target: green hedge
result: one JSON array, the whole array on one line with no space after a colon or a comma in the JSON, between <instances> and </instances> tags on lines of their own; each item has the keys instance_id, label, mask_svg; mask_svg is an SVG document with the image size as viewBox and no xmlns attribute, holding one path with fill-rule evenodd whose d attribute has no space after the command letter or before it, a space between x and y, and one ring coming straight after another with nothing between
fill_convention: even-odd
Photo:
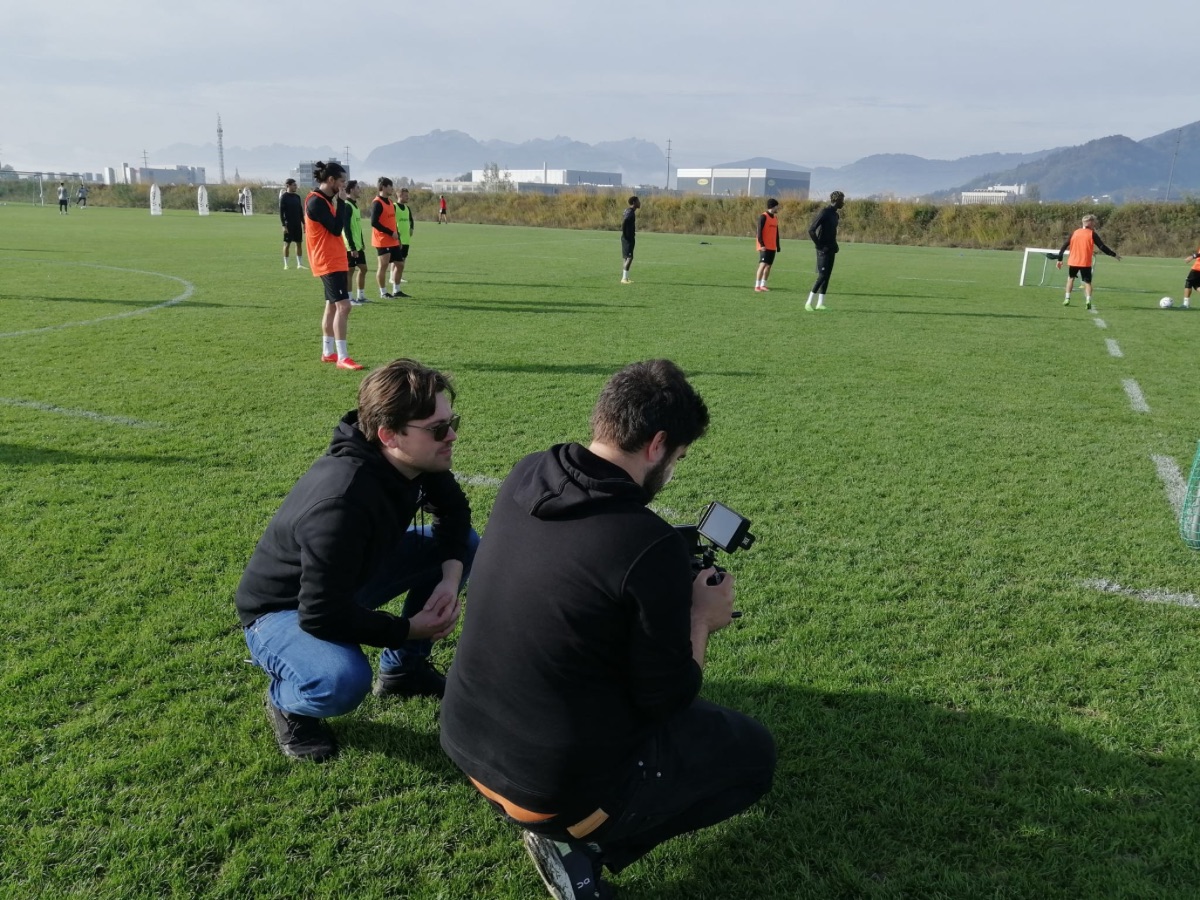
<instances>
[{"instance_id":1,"label":"green hedge","mask_svg":"<svg viewBox=\"0 0 1200 900\"><path fill-rule=\"evenodd\" d=\"M991 249L1017 249L1027 246L1057 247L1088 212L1098 216L1098 230L1109 245L1123 254L1164 257L1181 256L1194 250L1200 240L1200 200L1188 199L1181 202L1111 206L1025 203L996 206L963 206L850 199L843 211L839 239L850 242ZM624 191L548 195L525 193L454 194L447 197L451 222L595 230L618 230L629 193ZM639 231L704 235L751 236L763 204L761 198L647 195L638 216ZM88 203L92 206L149 207L148 185L91 185ZM806 239L806 229L822 202L783 200L778 211L784 239ZM168 186L161 191L164 209L196 209L195 186ZM36 183L0 180L0 202L37 202ZM211 212L237 212L237 185L208 186ZM424 189L410 191L418 220L435 221L437 213L437 195ZM256 215L277 215L278 189L253 186ZM47 206L55 206L55 184L45 184ZM361 205L366 212L372 190L367 183Z\"/></svg>"}]
</instances>

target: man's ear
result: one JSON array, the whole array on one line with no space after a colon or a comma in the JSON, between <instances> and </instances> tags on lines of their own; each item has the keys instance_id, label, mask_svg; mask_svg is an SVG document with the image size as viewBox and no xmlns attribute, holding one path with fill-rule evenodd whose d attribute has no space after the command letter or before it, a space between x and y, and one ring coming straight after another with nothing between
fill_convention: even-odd
<instances>
[{"instance_id":1,"label":"man's ear","mask_svg":"<svg viewBox=\"0 0 1200 900\"><path fill-rule=\"evenodd\" d=\"M385 447L394 448L396 445L397 432L385 426L382 426L377 429L377 434L380 444Z\"/></svg>"},{"instance_id":2,"label":"man's ear","mask_svg":"<svg viewBox=\"0 0 1200 900\"><path fill-rule=\"evenodd\" d=\"M668 436L665 431L659 431L646 446L645 452L647 456L647 460L651 465L655 465L662 461L669 453L669 447Z\"/></svg>"}]
</instances>

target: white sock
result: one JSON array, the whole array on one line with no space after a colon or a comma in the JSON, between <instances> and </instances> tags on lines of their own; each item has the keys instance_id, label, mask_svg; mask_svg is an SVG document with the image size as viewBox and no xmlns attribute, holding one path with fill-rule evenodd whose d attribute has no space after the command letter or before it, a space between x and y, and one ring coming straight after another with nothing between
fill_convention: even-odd
<instances>
[{"instance_id":1,"label":"white sock","mask_svg":"<svg viewBox=\"0 0 1200 900\"><path fill-rule=\"evenodd\" d=\"M622 281L627 281L628 279L628 271L624 269L622 269L622 273L621 278Z\"/></svg>"},{"instance_id":2,"label":"white sock","mask_svg":"<svg viewBox=\"0 0 1200 900\"><path fill-rule=\"evenodd\" d=\"M336 350L339 360L347 359L348 355L347 340L336 340L335 342Z\"/></svg>"},{"instance_id":3,"label":"white sock","mask_svg":"<svg viewBox=\"0 0 1200 900\"><path fill-rule=\"evenodd\" d=\"M335 342L333 336L323 336L322 341L322 355L327 356L335 352Z\"/></svg>"},{"instance_id":4,"label":"white sock","mask_svg":"<svg viewBox=\"0 0 1200 900\"><path fill-rule=\"evenodd\" d=\"M288 269L288 257L284 256L283 259L283 268L284 270Z\"/></svg>"},{"instance_id":5,"label":"white sock","mask_svg":"<svg viewBox=\"0 0 1200 900\"><path fill-rule=\"evenodd\" d=\"M810 292L806 302L806 306L810 306L812 303L816 295L812 292Z\"/></svg>"},{"instance_id":6,"label":"white sock","mask_svg":"<svg viewBox=\"0 0 1200 900\"><path fill-rule=\"evenodd\" d=\"M756 288L765 286L765 282L761 279L756 279L755 284Z\"/></svg>"},{"instance_id":7,"label":"white sock","mask_svg":"<svg viewBox=\"0 0 1200 900\"><path fill-rule=\"evenodd\" d=\"M1066 300L1070 300L1071 298L1071 294L1072 293L1068 292L1064 295Z\"/></svg>"},{"instance_id":8,"label":"white sock","mask_svg":"<svg viewBox=\"0 0 1200 900\"><path fill-rule=\"evenodd\" d=\"M393 294L397 293L397 287L398 289L397 283L393 281L391 284L391 291Z\"/></svg>"},{"instance_id":9,"label":"white sock","mask_svg":"<svg viewBox=\"0 0 1200 900\"><path fill-rule=\"evenodd\" d=\"M824 299L825 295L823 293L817 295L817 299L816 308L824 308Z\"/></svg>"},{"instance_id":10,"label":"white sock","mask_svg":"<svg viewBox=\"0 0 1200 900\"><path fill-rule=\"evenodd\" d=\"M357 292L358 299L362 300L366 300L366 295L365 290L359 289Z\"/></svg>"}]
</instances>

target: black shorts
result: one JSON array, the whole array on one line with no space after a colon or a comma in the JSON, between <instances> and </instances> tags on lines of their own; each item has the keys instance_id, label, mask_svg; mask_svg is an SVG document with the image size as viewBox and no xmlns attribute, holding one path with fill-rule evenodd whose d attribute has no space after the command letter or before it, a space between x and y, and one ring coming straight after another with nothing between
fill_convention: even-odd
<instances>
[{"instance_id":1,"label":"black shorts","mask_svg":"<svg viewBox=\"0 0 1200 900\"><path fill-rule=\"evenodd\" d=\"M621 239L622 259L632 259L634 255L635 241L624 238Z\"/></svg>"},{"instance_id":2,"label":"black shorts","mask_svg":"<svg viewBox=\"0 0 1200 900\"><path fill-rule=\"evenodd\" d=\"M405 262L409 254L410 244L405 244L399 247L392 248L392 262L397 263Z\"/></svg>"},{"instance_id":3,"label":"black shorts","mask_svg":"<svg viewBox=\"0 0 1200 900\"><path fill-rule=\"evenodd\" d=\"M361 249L357 251L347 251L347 258L348 266L352 269L366 265L364 253Z\"/></svg>"},{"instance_id":4,"label":"black shorts","mask_svg":"<svg viewBox=\"0 0 1200 900\"><path fill-rule=\"evenodd\" d=\"M350 300L347 287L348 280L346 271L336 271L320 276L324 289L325 303L335 303Z\"/></svg>"},{"instance_id":5,"label":"black shorts","mask_svg":"<svg viewBox=\"0 0 1200 900\"><path fill-rule=\"evenodd\" d=\"M377 247L377 256L382 259L382 258L387 257L389 261L395 257L394 254L398 254L400 249L399 247Z\"/></svg>"},{"instance_id":6,"label":"black shorts","mask_svg":"<svg viewBox=\"0 0 1200 900\"><path fill-rule=\"evenodd\" d=\"M772 265L774 261L777 251L764 249L760 251L759 261L763 264Z\"/></svg>"},{"instance_id":7,"label":"black shorts","mask_svg":"<svg viewBox=\"0 0 1200 900\"><path fill-rule=\"evenodd\" d=\"M1092 266L1082 267L1072 266L1068 265L1068 274L1069 278L1080 277L1083 283L1087 284L1091 284L1092 280Z\"/></svg>"},{"instance_id":8,"label":"black shorts","mask_svg":"<svg viewBox=\"0 0 1200 900\"><path fill-rule=\"evenodd\" d=\"M1195 289L1200 288L1200 270L1192 269L1189 272L1185 281L1185 288Z\"/></svg>"},{"instance_id":9,"label":"black shorts","mask_svg":"<svg viewBox=\"0 0 1200 900\"><path fill-rule=\"evenodd\" d=\"M284 243L302 243L304 240L303 228L301 224L297 223L289 223L283 227L283 239Z\"/></svg>"}]
</instances>

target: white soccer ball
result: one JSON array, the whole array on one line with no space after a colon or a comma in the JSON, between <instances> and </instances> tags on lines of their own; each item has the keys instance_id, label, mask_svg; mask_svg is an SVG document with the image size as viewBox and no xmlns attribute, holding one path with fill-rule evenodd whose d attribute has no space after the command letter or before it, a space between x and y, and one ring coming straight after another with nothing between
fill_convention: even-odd
<instances>
[{"instance_id":1,"label":"white soccer ball","mask_svg":"<svg viewBox=\"0 0 1200 900\"><path fill-rule=\"evenodd\" d=\"M1173 305L1173 299L1170 297L1163 297L1159 302L1160 308L1165 309L1170 309Z\"/></svg>"}]
</instances>

